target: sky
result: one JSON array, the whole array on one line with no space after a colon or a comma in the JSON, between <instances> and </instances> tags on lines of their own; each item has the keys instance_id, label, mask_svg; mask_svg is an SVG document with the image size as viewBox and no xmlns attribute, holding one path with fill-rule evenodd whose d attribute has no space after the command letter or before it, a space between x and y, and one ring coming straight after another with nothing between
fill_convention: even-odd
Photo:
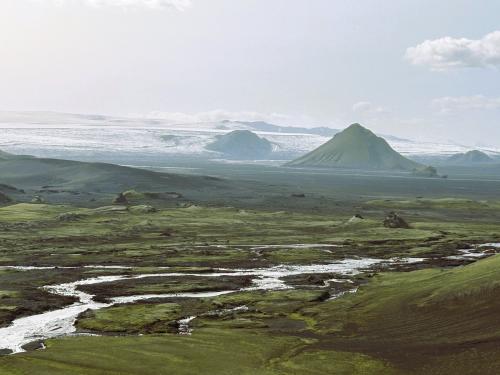
<instances>
[{"instance_id":1,"label":"sky","mask_svg":"<svg viewBox=\"0 0 500 375\"><path fill-rule=\"evenodd\" d=\"M0 111L49 111L163 118L176 122L222 120L263 120L286 125L343 127L357 121L377 132L419 140L452 141L469 145L500 146L500 2L495 0L138 0L0 0Z\"/></svg>"}]
</instances>

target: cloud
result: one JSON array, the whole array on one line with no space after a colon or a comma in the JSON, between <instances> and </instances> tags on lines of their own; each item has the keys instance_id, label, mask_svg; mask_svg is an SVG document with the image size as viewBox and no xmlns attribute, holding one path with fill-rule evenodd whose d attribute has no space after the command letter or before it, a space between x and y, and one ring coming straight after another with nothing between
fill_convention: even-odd
<instances>
[{"instance_id":1,"label":"cloud","mask_svg":"<svg viewBox=\"0 0 500 375\"><path fill-rule=\"evenodd\" d=\"M437 98L432 101L432 107L436 109L443 114L447 114L471 110L491 110L500 109L500 98L490 98L480 95L474 96L450 97L445 97Z\"/></svg>"},{"instance_id":2,"label":"cloud","mask_svg":"<svg viewBox=\"0 0 500 375\"><path fill-rule=\"evenodd\" d=\"M368 101L362 101L355 103L352 107L352 111L359 114L366 116L375 116L386 115L390 113L391 112L387 109L383 107L374 104Z\"/></svg>"},{"instance_id":3,"label":"cloud","mask_svg":"<svg viewBox=\"0 0 500 375\"><path fill-rule=\"evenodd\" d=\"M285 124L291 125L296 124L300 124L308 120L305 117L297 118L287 115L278 113L262 113L251 111L237 111L214 110L210 111L202 112L192 114L179 112L167 112L155 111L151 112L146 115L138 116L153 119L159 119L167 121L173 124L183 124L205 122L218 122L226 120L235 121L263 121L280 125Z\"/></svg>"},{"instance_id":4,"label":"cloud","mask_svg":"<svg viewBox=\"0 0 500 375\"><path fill-rule=\"evenodd\" d=\"M415 65L429 66L432 70L441 71L456 68L462 68L469 67L480 68L500 66L500 31L494 31L477 40L462 38L458 39L450 37L445 37L433 40L427 40L420 44L414 47L408 48L405 55L406 59Z\"/></svg>"},{"instance_id":5,"label":"cloud","mask_svg":"<svg viewBox=\"0 0 500 375\"><path fill-rule=\"evenodd\" d=\"M192 3L191 0L37 0L38 2L47 3L47 2L59 5L76 4L80 4L97 7L107 6L123 8L138 8L161 9L174 9L179 11L183 11L191 7Z\"/></svg>"}]
</instances>

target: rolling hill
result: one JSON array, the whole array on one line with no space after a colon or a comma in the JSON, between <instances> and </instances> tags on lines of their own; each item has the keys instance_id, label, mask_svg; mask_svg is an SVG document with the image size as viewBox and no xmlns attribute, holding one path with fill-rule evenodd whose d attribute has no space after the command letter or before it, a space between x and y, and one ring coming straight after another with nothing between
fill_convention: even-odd
<instances>
[{"instance_id":1,"label":"rolling hill","mask_svg":"<svg viewBox=\"0 0 500 375\"><path fill-rule=\"evenodd\" d=\"M420 164L409 159L396 152L383 138L377 136L369 130L358 124L353 124L347 128L334 136L331 140L305 155L286 164L286 166L297 167L342 168L366 169L371 170L412 170L421 166Z\"/></svg>"},{"instance_id":2,"label":"rolling hill","mask_svg":"<svg viewBox=\"0 0 500 375\"><path fill-rule=\"evenodd\" d=\"M175 204L180 201L195 202L203 202L249 196L253 192L267 189L266 185L253 182L230 180L210 176L164 173L106 163L94 163L55 159L24 157L10 157L6 159L0 159L0 186L9 187L8 192L10 197L21 202L30 201L33 197L37 196L50 203L69 203L85 205L99 205L105 203L110 203L112 198L118 193L129 190L135 190L145 192L173 192L183 199L169 199L170 203Z\"/></svg>"}]
</instances>

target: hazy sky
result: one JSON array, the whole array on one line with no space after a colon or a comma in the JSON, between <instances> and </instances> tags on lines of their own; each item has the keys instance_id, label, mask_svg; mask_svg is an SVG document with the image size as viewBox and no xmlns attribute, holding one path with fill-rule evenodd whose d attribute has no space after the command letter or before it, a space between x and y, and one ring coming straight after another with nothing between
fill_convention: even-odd
<instances>
[{"instance_id":1,"label":"hazy sky","mask_svg":"<svg viewBox=\"0 0 500 375\"><path fill-rule=\"evenodd\" d=\"M500 145L500 0L124 0L0 0L0 110L42 110L123 115L160 116L178 121L220 119L259 119L306 126L321 125L343 127L352 122L360 122L379 132L422 139L452 139L463 143Z\"/></svg>"}]
</instances>

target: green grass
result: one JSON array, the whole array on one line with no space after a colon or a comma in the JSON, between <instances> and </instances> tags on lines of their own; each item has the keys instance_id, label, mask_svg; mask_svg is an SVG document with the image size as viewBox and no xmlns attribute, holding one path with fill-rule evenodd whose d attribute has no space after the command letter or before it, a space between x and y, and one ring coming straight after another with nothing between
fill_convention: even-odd
<instances>
[{"instance_id":1,"label":"green grass","mask_svg":"<svg viewBox=\"0 0 500 375\"><path fill-rule=\"evenodd\" d=\"M204 329L189 337L172 335L132 337L82 337L48 341L48 348L44 351L33 352L18 356L0 357L0 373L7 375L31 374L48 375L68 374L81 375L150 375L166 374L185 375L206 374L229 375L237 374L250 375L288 375L295 374L314 375L327 374L340 375L355 374L364 375L391 374L395 373L388 364L365 355L343 352L325 351L309 352L304 350L315 340L305 340L294 337L274 336L252 333L247 330L222 330Z\"/></svg>"},{"instance_id":2,"label":"green grass","mask_svg":"<svg viewBox=\"0 0 500 375\"><path fill-rule=\"evenodd\" d=\"M117 306L95 311L90 311L78 319L77 326L80 330L88 331L107 332L124 332L128 333L149 332L166 332L168 329L168 324L182 317L180 305L173 303L163 303L161 304L140 304Z\"/></svg>"},{"instance_id":3,"label":"green grass","mask_svg":"<svg viewBox=\"0 0 500 375\"><path fill-rule=\"evenodd\" d=\"M270 368L270 361L284 354L289 350L299 348L305 344L300 339L291 337L274 337L250 333L245 331L207 330L201 331L190 337L170 335L162 336L122 337L91 337L69 338L49 342L47 351L32 352L21 356L0 357L0 373L7 375L22 374L53 375L61 374L86 375L118 375L139 374L143 375L172 374L180 375L209 374L227 375L234 374L261 375L282 374L284 373Z\"/></svg>"},{"instance_id":4,"label":"green grass","mask_svg":"<svg viewBox=\"0 0 500 375\"><path fill-rule=\"evenodd\" d=\"M389 375L398 373L396 370L386 363L368 356L357 353L341 352L319 350L314 352L308 351L303 352L284 361L278 361L276 368L282 371L286 374L299 374L322 375L326 374L345 375Z\"/></svg>"},{"instance_id":5,"label":"green grass","mask_svg":"<svg viewBox=\"0 0 500 375\"><path fill-rule=\"evenodd\" d=\"M318 311L318 329L328 332L336 332L353 339L370 337L372 339L384 337L390 341L437 344L442 343L459 343L465 340L483 340L500 337L500 324L494 317L500 306L496 296L500 295L500 255L470 265L449 270L430 269L408 273L389 273L376 276L371 283L363 287L355 294L330 303L327 307Z\"/></svg>"},{"instance_id":6,"label":"green grass","mask_svg":"<svg viewBox=\"0 0 500 375\"><path fill-rule=\"evenodd\" d=\"M324 336L325 340L336 347L348 348L417 370L417 373L439 374L440 368L460 368L446 361L461 361L463 373L492 373L487 371L492 364L479 361L482 352L498 365L500 364L500 350L491 348L491 344L500 341L500 324L497 318L500 307L500 256L495 256L470 265L448 270L430 269L405 273L386 273L375 276L369 284L364 286L355 294L351 294L337 300L301 310L301 314L315 319L314 330ZM465 365L464 358L473 357L475 352L476 359Z\"/></svg>"},{"instance_id":7,"label":"green grass","mask_svg":"<svg viewBox=\"0 0 500 375\"><path fill-rule=\"evenodd\" d=\"M42 204L35 204L21 203L0 208L0 222L9 222L44 221L48 219L53 219L59 214L68 210L69 206L61 206Z\"/></svg>"}]
</instances>

